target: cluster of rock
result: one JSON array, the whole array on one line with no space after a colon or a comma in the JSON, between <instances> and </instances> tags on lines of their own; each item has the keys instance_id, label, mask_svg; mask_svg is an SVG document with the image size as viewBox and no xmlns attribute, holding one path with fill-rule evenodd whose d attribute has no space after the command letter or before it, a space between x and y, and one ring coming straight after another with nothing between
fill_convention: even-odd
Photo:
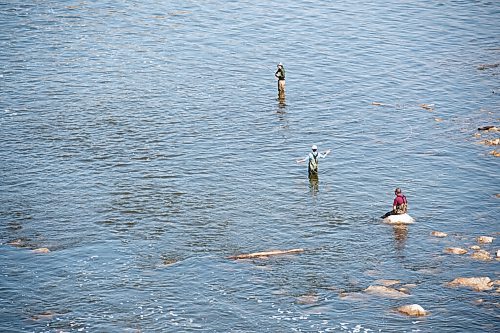
<instances>
[{"instance_id":1,"label":"cluster of rock","mask_svg":"<svg viewBox=\"0 0 500 333\"><path fill-rule=\"evenodd\" d=\"M496 256L496 260L500 260L500 250L496 250L496 255L491 254L489 251L483 249L478 245L473 245L469 247L469 250L461 247L446 247L443 252L450 254L463 255L469 253L470 249L472 252L470 257L477 260L488 261L493 260L493 257ZM477 243L482 245L487 244L491 244L495 238L488 236L481 236L476 238ZM447 237L447 233L437 231L433 231L430 235L441 238Z\"/></svg>"},{"instance_id":2,"label":"cluster of rock","mask_svg":"<svg viewBox=\"0 0 500 333\"><path fill-rule=\"evenodd\" d=\"M481 144L489 146L496 146L500 145L500 138L495 138L491 139L485 139L479 142ZM479 127L477 131L482 131L488 133L492 133L499 132L500 128L497 127L492 125L488 125L488 126ZM496 157L500 157L500 150L495 149L491 151L490 150L489 155L492 155ZM475 137L478 138L482 137L482 134L476 132Z\"/></svg>"},{"instance_id":3,"label":"cluster of rock","mask_svg":"<svg viewBox=\"0 0 500 333\"><path fill-rule=\"evenodd\" d=\"M43 247L34 247L27 242L26 240L21 239L17 239L7 243L7 245L8 245L20 248L27 248L31 249L32 252L38 254L45 254L50 252L49 248Z\"/></svg>"},{"instance_id":4,"label":"cluster of rock","mask_svg":"<svg viewBox=\"0 0 500 333\"><path fill-rule=\"evenodd\" d=\"M485 291L493 289L495 285L500 285L500 280L493 281L488 277L459 277L450 282L447 283L447 286L454 287L466 287L476 291ZM473 251L470 257L474 259L485 261L492 261L494 256L498 260L500 260L500 250L497 250L495 255L486 250L482 249L480 245L492 244L495 239L494 237L486 236L478 236L475 240L478 244L470 246L469 249ZM469 253L469 250L461 247L448 247L444 249L445 253L461 255ZM448 236L445 232L434 231L430 234L436 237L443 238ZM500 292L500 287L497 287L496 293Z\"/></svg>"},{"instance_id":5,"label":"cluster of rock","mask_svg":"<svg viewBox=\"0 0 500 333\"><path fill-rule=\"evenodd\" d=\"M348 300L361 300L366 297L381 297L395 299L402 299L411 297L410 290L417 285L413 284L402 284L402 282L398 280L388 280L382 279L374 281L374 284L369 286L360 292L348 293L340 293L340 298ZM425 316L430 313L418 304L405 304L405 305L392 309L399 313L409 316Z\"/></svg>"},{"instance_id":6,"label":"cluster of rock","mask_svg":"<svg viewBox=\"0 0 500 333\"><path fill-rule=\"evenodd\" d=\"M340 298L348 300L361 300L367 297L375 296L396 299L404 299L412 296L411 289L417 285L413 284L403 284L398 280L376 280L373 284L359 292L340 292ZM495 292L500 293L500 280L492 281L489 277L482 276L478 277L459 277L444 284L449 287L465 287L479 292L488 291L497 288ZM482 245L492 244L495 238L488 236L481 236L474 239L479 245L469 246L472 251L471 258L482 260L492 260L493 255L479 246ZM404 315L417 317L429 315L431 313L418 304L406 304L393 309L397 312ZM457 254L462 255L468 253L468 249L456 247L448 247L444 249L445 253ZM435 237L442 238L448 237L448 234L440 231L434 231L430 234ZM500 250L496 250L496 260L500 260Z\"/></svg>"}]
</instances>

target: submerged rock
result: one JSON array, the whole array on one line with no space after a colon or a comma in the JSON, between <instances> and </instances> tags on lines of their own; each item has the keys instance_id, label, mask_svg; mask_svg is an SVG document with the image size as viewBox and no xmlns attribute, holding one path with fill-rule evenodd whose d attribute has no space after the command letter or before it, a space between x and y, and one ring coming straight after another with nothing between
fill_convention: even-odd
<instances>
[{"instance_id":1,"label":"submerged rock","mask_svg":"<svg viewBox=\"0 0 500 333\"><path fill-rule=\"evenodd\" d=\"M474 245L469 248L475 251L480 250L480 247L478 245Z\"/></svg>"},{"instance_id":2,"label":"submerged rock","mask_svg":"<svg viewBox=\"0 0 500 333\"><path fill-rule=\"evenodd\" d=\"M20 248L24 247L28 247L27 241L22 239L18 239L10 241L6 244L14 247L18 247Z\"/></svg>"},{"instance_id":3,"label":"submerged rock","mask_svg":"<svg viewBox=\"0 0 500 333\"><path fill-rule=\"evenodd\" d=\"M493 283L489 277L476 277L468 278L460 277L455 279L447 284L448 286L457 287L467 287L472 289L476 291L481 291L490 290L494 287L492 287Z\"/></svg>"},{"instance_id":4,"label":"submerged rock","mask_svg":"<svg viewBox=\"0 0 500 333\"><path fill-rule=\"evenodd\" d=\"M449 248L445 248L444 251L446 253L453 254L462 255L467 253L467 250L463 249L464 248L451 247Z\"/></svg>"},{"instance_id":5,"label":"submerged rock","mask_svg":"<svg viewBox=\"0 0 500 333\"><path fill-rule=\"evenodd\" d=\"M474 252L471 256L472 258L485 261L489 261L493 259L492 258L491 254L487 251L483 250L481 250Z\"/></svg>"},{"instance_id":6,"label":"submerged rock","mask_svg":"<svg viewBox=\"0 0 500 333\"><path fill-rule=\"evenodd\" d=\"M431 235L436 237L443 238L448 236L448 234L443 232L437 231L433 231L432 230Z\"/></svg>"},{"instance_id":7,"label":"submerged rock","mask_svg":"<svg viewBox=\"0 0 500 333\"><path fill-rule=\"evenodd\" d=\"M375 283L378 284L386 286L390 286L401 283L401 281L399 280L394 280L382 279L378 279L380 280L376 280Z\"/></svg>"},{"instance_id":8,"label":"submerged rock","mask_svg":"<svg viewBox=\"0 0 500 333\"><path fill-rule=\"evenodd\" d=\"M52 311L44 311L42 312L31 316L31 319L35 321L44 320L51 320L56 314Z\"/></svg>"},{"instance_id":9,"label":"submerged rock","mask_svg":"<svg viewBox=\"0 0 500 333\"><path fill-rule=\"evenodd\" d=\"M432 111L434 108L434 104L429 104L423 103L418 105L420 106L420 107L427 110Z\"/></svg>"},{"instance_id":10,"label":"submerged rock","mask_svg":"<svg viewBox=\"0 0 500 333\"><path fill-rule=\"evenodd\" d=\"M393 298L407 297L411 295L409 295L403 292L399 291L395 289L384 286L370 286L363 291L366 293L371 294L379 296Z\"/></svg>"},{"instance_id":11,"label":"submerged rock","mask_svg":"<svg viewBox=\"0 0 500 333\"><path fill-rule=\"evenodd\" d=\"M498 67L499 65L500 67L500 64L499 63L496 63L492 64L482 64L477 67L478 70L484 70Z\"/></svg>"},{"instance_id":12,"label":"submerged rock","mask_svg":"<svg viewBox=\"0 0 500 333\"><path fill-rule=\"evenodd\" d=\"M423 316L427 315L427 313L420 305L416 304L412 304L410 305L405 305L397 308L397 311L403 314L410 316Z\"/></svg>"},{"instance_id":13,"label":"submerged rock","mask_svg":"<svg viewBox=\"0 0 500 333\"><path fill-rule=\"evenodd\" d=\"M487 244L492 243L495 238L487 236L481 236L477 238L477 242L481 244Z\"/></svg>"},{"instance_id":14,"label":"submerged rock","mask_svg":"<svg viewBox=\"0 0 500 333\"><path fill-rule=\"evenodd\" d=\"M480 141L481 144L492 146L500 145L500 138L495 138L497 139L489 140L488 139Z\"/></svg>"},{"instance_id":15,"label":"submerged rock","mask_svg":"<svg viewBox=\"0 0 500 333\"><path fill-rule=\"evenodd\" d=\"M303 295L298 297L297 296L296 303L299 304L313 304L318 303L319 299L320 298L316 295Z\"/></svg>"}]
</instances>

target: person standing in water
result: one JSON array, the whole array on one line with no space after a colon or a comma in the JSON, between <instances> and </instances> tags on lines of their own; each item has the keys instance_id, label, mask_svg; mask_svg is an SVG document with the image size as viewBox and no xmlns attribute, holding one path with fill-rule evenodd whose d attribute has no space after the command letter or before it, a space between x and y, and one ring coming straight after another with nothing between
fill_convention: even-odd
<instances>
[{"instance_id":1,"label":"person standing in water","mask_svg":"<svg viewBox=\"0 0 500 333\"><path fill-rule=\"evenodd\" d=\"M407 213L408 209L408 202L405 196L405 195L402 194L402 190L400 188L396 188L394 192L396 196L393 202L393 207L392 211L387 212L382 218L385 218L391 215L399 215Z\"/></svg>"},{"instance_id":2,"label":"person standing in water","mask_svg":"<svg viewBox=\"0 0 500 333\"><path fill-rule=\"evenodd\" d=\"M285 99L285 70L282 63L281 62L277 65L277 69L275 73L275 76L278 80L278 98L281 100Z\"/></svg>"},{"instance_id":3,"label":"person standing in water","mask_svg":"<svg viewBox=\"0 0 500 333\"><path fill-rule=\"evenodd\" d=\"M301 163L307 161L308 161L308 170L309 178L318 176L318 159L320 158L324 158L329 154L331 150L328 150L323 153L319 153L316 145L312 145L312 152L308 154L305 158L297 160L297 163Z\"/></svg>"}]
</instances>

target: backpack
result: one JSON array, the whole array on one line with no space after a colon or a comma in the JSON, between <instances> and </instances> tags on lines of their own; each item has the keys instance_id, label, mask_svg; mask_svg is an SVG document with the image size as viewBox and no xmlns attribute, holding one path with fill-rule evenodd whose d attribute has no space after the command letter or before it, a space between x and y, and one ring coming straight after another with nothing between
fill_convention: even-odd
<instances>
[{"instance_id":1,"label":"backpack","mask_svg":"<svg viewBox=\"0 0 500 333\"><path fill-rule=\"evenodd\" d=\"M407 213L408 209L408 207L407 209L408 203L406 197L403 195L402 194L403 202L401 205L396 206L395 214L403 214Z\"/></svg>"},{"instance_id":2,"label":"backpack","mask_svg":"<svg viewBox=\"0 0 500 333\"><path fill-rule=\"evenodd\" d=\"M318 171L318 157L319 153L313 154L315 153L310 153L309 158L309 172L312 173L317 173Z\"/></svg>"}]
</instances>

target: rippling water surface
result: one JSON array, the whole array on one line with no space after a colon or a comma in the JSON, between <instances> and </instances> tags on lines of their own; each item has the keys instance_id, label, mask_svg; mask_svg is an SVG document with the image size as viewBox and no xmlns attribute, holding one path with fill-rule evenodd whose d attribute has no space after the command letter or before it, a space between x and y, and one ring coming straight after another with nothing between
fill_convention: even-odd
<instances>
[{"instance_id":1,"label":"rippling water surface","mask_svg":"<svg viewBox=\"0 0 500 333\"><path fill-rule=\"evenodd\" d=\"M495 1L222 1L48 1L9 1L0 3L0 331L5 332L396 332L492 332L500 330L498 287L482 292L445 286L453 278L479 276L499 280L498 261L477 261L470 257L443 254L444 247L471 247L480 235L499 237L499 161L480 140L498 138L498 133L477 133L478 126L499 125L499 66L478 70L478 65L500 63L500 5ZM405 228L386 226L378 217L390 208L394 187L405 190L416 223ZM294 163L309 152L312 143L333 151L321 161L319 183L309 183L305 166ZM394 288L406 288L409 297L391 298L367 295L363 290L383 279L400 280ZM238 253L303 247L303 254L242 261L227 259ZM275 65L282 61L287 71L286 103L276 101ZM408 318L394 311L398 306L415 303L429 311L428 317ZM499 240L481 247L495 256ZM445 239L430 236L433 229L449 233ZM34 254L35 248L48 248L50 253Z\"/></svg>"}]
</instances>

